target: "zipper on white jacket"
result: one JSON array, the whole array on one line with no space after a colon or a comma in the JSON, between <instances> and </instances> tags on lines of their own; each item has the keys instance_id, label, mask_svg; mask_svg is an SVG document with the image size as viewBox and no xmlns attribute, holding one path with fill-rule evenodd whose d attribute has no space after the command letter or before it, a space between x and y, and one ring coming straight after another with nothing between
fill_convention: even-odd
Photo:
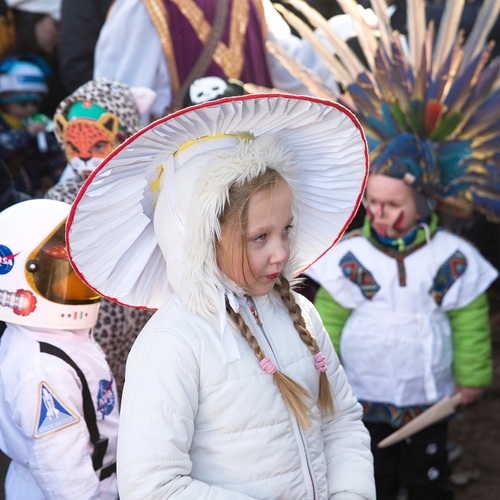
<instances>
[{"instance_id":1,"label":"zipper on white jacket","mask_svg":"<svg viewBox=\"0 0 500 500\"><path fill-rule=\"evenodd\" d=\"M273 355L276 362L277 369L281 371L279 360L267 334L266 334L263 323L261 319L254 301L250 296L246 296L247 300L247 304L253 317L257 325L260 329ZM295 418L295 423L297 427L302 444L306 463L311 485L312 491L312 499L316 500L316 489L310 464L310 460L303 432L297 419Z\"/></svg>"}]
</instances>

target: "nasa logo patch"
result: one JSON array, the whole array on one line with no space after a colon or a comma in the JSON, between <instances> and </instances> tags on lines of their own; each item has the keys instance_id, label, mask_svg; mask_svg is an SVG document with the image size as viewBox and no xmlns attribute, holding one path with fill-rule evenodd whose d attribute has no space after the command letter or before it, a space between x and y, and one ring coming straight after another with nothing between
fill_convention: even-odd
<instances>
[{"instance_id":1,"label":"nasa logo patch","mask_svg":"<svg viewBox=\"0 0 500 500\"><path fill-rule=\"evenodd\" d=\"M109 381L105 380L100 380L99 385L98 397L97 402L97 409L101 414L103 419L112 412L115 405L115 397L112 385L113 379Z\"/></svg>"},{"instance_id":2,"label":"nasa logo patch","mask_svg":"<svg viewBox=\"0 0 500 500\"><path fill-rule=\"evenodd\" d=\"M47 383L41 382L39 387L38 410L34 435L35 438L40 438L46 435L57 431L79 422L80 418L71 411L67 406L62 403L60 399L48 385Z\"/></svg>"},{"instance_id":3,"label":"nasa logo patch","mask_svg":"<svg viewBox=\"0 0 500 500\"><path fill-rule=\"evenodd\" d=\"M5 275L11 271L14 265L15 261L14 260L16 256L20 253L14 254L8 247L4 245L0 245L0 275Z\"/></svg>"}]
</instances>

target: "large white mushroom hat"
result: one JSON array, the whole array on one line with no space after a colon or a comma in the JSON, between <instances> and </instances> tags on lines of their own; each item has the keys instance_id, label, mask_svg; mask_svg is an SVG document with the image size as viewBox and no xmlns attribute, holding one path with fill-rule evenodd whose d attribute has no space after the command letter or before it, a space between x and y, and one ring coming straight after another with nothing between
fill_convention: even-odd
<instances>
[{"instance_id":1,"label":"large white mushroom hat","mask_svg":"<svg viewBox=\"0 0 500 500\"><path fill-rule=\"evenodd\" d=\"M355 116L345 107L335 102L311 97L279 94L253 94L226 98L189 107L157 120L134 135L109 155L87 180L73 204L67 224L68 249L72 264L82 280L104 297L128 306L157 309L175 295L196 313L208 315L221 313L221 298L228 292L241 293L237 286L221 274L216 265L215 242L220 232L219 217L227 201L230 186L253 178L269 168L276 169L290 186L294 200L294 253L283 273L288 280L296 277L332 247L343 234L359 207L368 174L368 151L363 131Z\"/></svg>"}]
</instances>

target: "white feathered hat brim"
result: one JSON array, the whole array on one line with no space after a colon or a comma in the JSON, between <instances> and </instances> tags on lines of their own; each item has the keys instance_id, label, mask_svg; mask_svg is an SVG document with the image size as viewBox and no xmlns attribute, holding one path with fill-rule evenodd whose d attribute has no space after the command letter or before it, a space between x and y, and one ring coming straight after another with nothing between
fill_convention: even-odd
<instances>
[{"instance_id":1,"label":"white feathered hat brim","mask_svg":"<svg viewBox=\"0 0 500 500\"><path fill-rule=\"evenodd\" d=\"M163 174L165 168L185 145L194 143L210 152L210 138L225 136L273 136L285 145L296 166L292 179L284 177L293 187L298 219L296 241L297 274L311 265L338 241L354 216L361 201L368 174L368 150L362 128L353 114L340 104L311 97L276 94L253 94L212 101L181 110L156 121L135 134L114 151L89 177L73 204L67 224L67 237L70 260L79 276L92 288L104 297L124 305L155 309L163 303L169 292L169 272L154 227L155 210L160 191L173 188ZM182 162L172 169L173 175L182 167ZM199 167L199 174L203 175L203 167ZM196 181L196 167L192 182Z\"/></svg>"}]
</instances>

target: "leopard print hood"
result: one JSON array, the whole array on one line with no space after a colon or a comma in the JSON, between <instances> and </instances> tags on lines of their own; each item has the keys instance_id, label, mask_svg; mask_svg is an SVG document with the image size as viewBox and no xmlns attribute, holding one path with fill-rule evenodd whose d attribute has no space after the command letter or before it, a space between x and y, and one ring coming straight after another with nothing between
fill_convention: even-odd
<instances>
[{"instance_id":1,"label":"leopard print hood","mask_svg":"<svg viewBox=\"0 0 500 500\"><path fill-rule=\"evenodd\" d=\"M116 116L120 127L127 137L132 135L141 128L140 117L141 111L136 102L136 98L132 89L124 83L113 79L102 78L89 81L80 87L60 103L55 111L54 120L57 120L58 115L62 115L66 120L70 107L77 102L89 101L100 106ZM56 127L56 137L62 148L64 142L64 138L60 136Z\"/></svg>"}]
</instances>

